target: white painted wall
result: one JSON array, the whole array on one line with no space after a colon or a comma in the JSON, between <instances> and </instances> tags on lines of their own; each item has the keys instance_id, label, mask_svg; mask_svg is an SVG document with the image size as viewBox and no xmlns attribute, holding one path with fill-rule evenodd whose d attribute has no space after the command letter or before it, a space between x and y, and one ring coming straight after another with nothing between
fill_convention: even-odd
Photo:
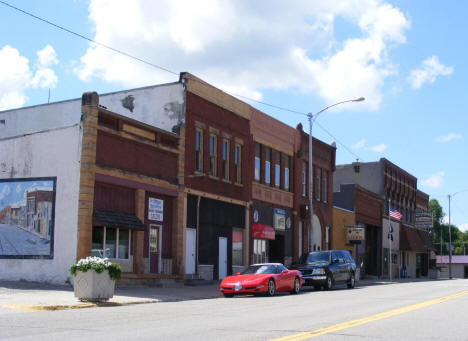
<instances>
[{"instance_id":1,"label":"white painted wall","mask_svg":"<svg viewBox=\"0 0 468 341\"><path fill-rule=\"evenodd\" d=\"M0 279L7 280L23 280L57 283L63 284L71 277L68 271L69 267L75 262L77 245L77 222L80 167L79 167L81 139L80 126L77 124L70 127L57 129L45 132L28 135L16 138L0 139L0 160L5 166L0 169L0 178L57 177L56 191L54 235L54 259L0 259Z\"/></svg>"},{"instance_id":2,"label":"white painted wall","mask_svg":"<svg viewBox=\"0 0 468 341\"><path fill-rule=\"evenodd\" d=\"M181 83L174 83L157 86L154 86L100 95L99 104L106 107L110 111L123 115L170 132L172 132L175 126L185 123L185 91Z\"/></svg>"}]
</instances>

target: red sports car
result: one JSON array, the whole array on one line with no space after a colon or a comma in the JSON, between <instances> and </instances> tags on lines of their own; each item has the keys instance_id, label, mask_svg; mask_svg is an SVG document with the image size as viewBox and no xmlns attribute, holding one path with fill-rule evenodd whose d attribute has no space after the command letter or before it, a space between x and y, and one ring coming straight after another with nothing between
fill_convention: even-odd
<instances>
[{"instance_id":1,"label":"red sports car","mask_svg":"<svg viewBox=\"0 0 468 341\"><path fill-rule=\"evenodd\" d=\"M225 297L231 297L235 294L266 294L272 297L277 292L290 292L293 294L298 294L302 286L302 276L300 271L294 270L289 270L280 263L264 263L260 264L255 264L251 265L241 273L237 273L237 275L225 277L220 284L220 290Z\"/></svg>"}]
</instances>

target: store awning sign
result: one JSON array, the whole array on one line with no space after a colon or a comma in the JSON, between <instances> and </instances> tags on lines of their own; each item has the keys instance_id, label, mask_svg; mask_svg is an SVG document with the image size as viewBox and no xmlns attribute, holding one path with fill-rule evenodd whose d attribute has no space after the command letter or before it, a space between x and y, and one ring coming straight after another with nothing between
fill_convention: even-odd
<instances>
[{"instance_id":1,"label":"store awning sign","mask_svg":"<svg viewBox=\"0 0 468 341\"><path fill-rule=\"evenodd\" d=\"M262 239L275 240L275 231L273 227L266 225L254 223L253 225L252 223L252 238L255 239Z\"/></svg>"}]
</instances>

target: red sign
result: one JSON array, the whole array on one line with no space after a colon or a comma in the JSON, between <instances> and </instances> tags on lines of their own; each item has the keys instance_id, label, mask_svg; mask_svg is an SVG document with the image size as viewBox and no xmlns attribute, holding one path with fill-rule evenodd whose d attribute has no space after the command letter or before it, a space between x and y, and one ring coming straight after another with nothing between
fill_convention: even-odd
<instances>
[{"instance_id":1,"label":"red sign","mask_svg":"<svg viewBox=\"0 0 468 341\"><path fill-rule=\"evenodd\" d=\"M255 239L264 239L275 240L275 231L273 227L266 225L264 225L256 223L252 224L252 238Z\"/></svg>"}]
</instances>

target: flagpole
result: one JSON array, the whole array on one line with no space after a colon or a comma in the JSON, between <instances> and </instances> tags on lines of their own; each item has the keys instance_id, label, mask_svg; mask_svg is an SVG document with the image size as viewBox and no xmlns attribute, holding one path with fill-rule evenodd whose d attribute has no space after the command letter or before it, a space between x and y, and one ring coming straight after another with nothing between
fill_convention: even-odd
<instances>
[{"instance_id":1,"label":"flagpole","mask_svg":"<svg viewBox=\"0 0 468 341\"><path fill-rule=\"evenodd\" d=\"M389 238L389 275L390 283L392 280L392 236L390 231L392 230L390 215L391 206L390 201L390 197L389 199L389 209L388 213L389 229L388 240Z\"/></svg>"}]
</instances>

